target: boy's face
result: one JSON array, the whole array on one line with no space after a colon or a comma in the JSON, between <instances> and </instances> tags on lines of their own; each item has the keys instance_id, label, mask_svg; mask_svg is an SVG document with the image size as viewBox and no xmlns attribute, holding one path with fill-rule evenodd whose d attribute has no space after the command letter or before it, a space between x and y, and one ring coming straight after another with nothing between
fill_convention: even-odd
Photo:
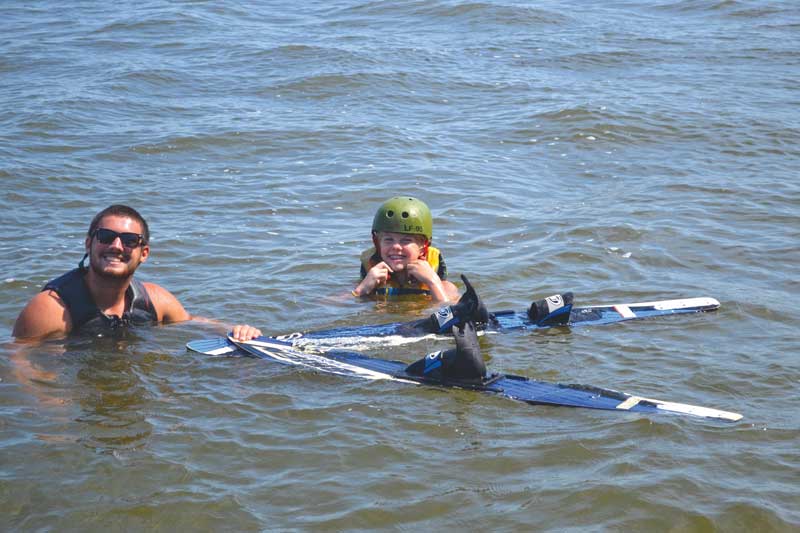
<instances>
[{"instance_id":1,"label":"boy's face","mask_svg":"<svg viewBox=\"0 0 800 533\"><path fill-rule=\"evenodd\" d=\"M425 242L425 238L421 235L389 232L378 232L378 236L379 252L382 260L394 271L398 271L402 270L411 262L418 260L422 253Z\"/></svg>"}]
</instances>

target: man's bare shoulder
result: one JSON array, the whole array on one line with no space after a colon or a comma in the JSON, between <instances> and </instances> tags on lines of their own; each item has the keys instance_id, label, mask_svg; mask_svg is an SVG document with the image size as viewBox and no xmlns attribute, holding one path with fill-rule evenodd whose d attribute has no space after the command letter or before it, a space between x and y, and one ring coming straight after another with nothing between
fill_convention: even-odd
<instances>
[{"instance_id":1,"label":"man's bare shoulder","mask_svg":"<svg viewBox=\"0 0 800 533\"><path fill-rule=\"evenodd\" d=\"M70 315L63 301L53 290L47 290L39 293L33 297L21 312L14 326L13 336L17 338L33 338L68 333L72 326Z\"/></svg>"},{"instance_id":2,"label":"man's bare shoulder","mask_svg":"<svg viewBox=\"0 0 800 533\"><path fill-rule=\"evenodd\" d=\"M158 316L159 321L170 322L177 322L191 319L191 317L178 300L171 292L157 284L150 282L142 282L154 306Z\"/></svg>"}]
</instances>

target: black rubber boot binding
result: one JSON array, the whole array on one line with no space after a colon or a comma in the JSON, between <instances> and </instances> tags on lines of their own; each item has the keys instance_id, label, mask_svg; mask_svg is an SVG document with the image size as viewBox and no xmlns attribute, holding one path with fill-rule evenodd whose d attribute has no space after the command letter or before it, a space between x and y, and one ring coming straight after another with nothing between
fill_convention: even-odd
<instances>
[{"instance_id":1,"label":"black rubber boot binding","mask_svg":"<svg viewBox=\"0 0 800 533\"><path fill-rule=\"evenodd\" d=\"M496 319L490 314L466 276L460 276L465 284L466 290L457 303L452 305L442 307L435 313L426 318L406 323L399 327L399 331L405 333L435 333L442 334L450 332L451 328L469 321L479 324L489 324Z\"/></svg>"},{"instance_id":2,"label":"black rubber boot binding","mask_svg":"<svg viewBox=\"0 0 800 533\"><path fill-rule=\"evenodd\" d=\"M459 327L453 326L452 331L456 341L456 348L432 353L410 365L405 369L407 374L439 381L452 381L481 382L486 376L486 369L478 342L475 327L472 322L468 322Z\"/></svg>"},{"instance_id":3,"label":"black rubber boot binding","mask_svg":"<svg viewBox=\"0 0 800 533\"><path fill-rule=\"evenodd\" d=\"M465 284L466 290L457 303L450 306L443 307L436 313L430 316L430 326L432 331L438 333L444 333L450 330L452 326L463 324L469 321L481 324L487 324L491 319L490 314L466 276L462 275L461 278Z\"/></svg>"},{"instance_id":4,"label":"black rubber boot binding","mask_svg":"<svg viewBox=\"0 0 800 533\"><path fill-rule=\"evenodd\" d=\"M573 292L566 292L566 293L554 295L541 300L534 301L528 310L528 315L531 321L538 325L547 325L551 326L558 325L564 325L568 323L573 301Z\"/></svg>"}]
</instances>

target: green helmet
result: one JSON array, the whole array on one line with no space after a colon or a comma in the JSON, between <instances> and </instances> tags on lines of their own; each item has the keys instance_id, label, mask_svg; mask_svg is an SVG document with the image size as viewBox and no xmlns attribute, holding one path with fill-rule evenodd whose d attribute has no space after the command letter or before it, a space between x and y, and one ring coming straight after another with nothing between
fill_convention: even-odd
<instances>
[{"instance_id":1,"label":"green helmet","mask_svg":"<svg viewBox=\"0 0 800 533\"><path fill-rule=\"evenodd\" d=\"M432 217L429 209L425 203L413 197L397 196L388 200L381 205L375 215L372 227L372 232L388 232L424 235L429 242L432 238Z\"/></svg>"}]
</instances>

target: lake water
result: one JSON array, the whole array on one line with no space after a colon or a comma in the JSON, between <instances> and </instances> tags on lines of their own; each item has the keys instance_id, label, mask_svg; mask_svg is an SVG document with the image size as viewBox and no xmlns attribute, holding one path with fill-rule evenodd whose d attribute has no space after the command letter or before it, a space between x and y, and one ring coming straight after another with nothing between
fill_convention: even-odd
<instances>
[{"instance_id":1,"label":"lake water","mask_svg":"<svg viewBox=\"0 0 800 533\"><path fill-rule=\"evenodd\" d=\"M800 11L793 1L680 0L599 2L459 0L259 2L150 1L107 3L42 1L0 5L0 414L0 529L29 531L258 530L723 531L797 531L800 527L800 376L797 304L800 291ZM720 299L719 312L599 327L494 335L480 341L492 369L560 382L589 384L743 413L741 423L525 405L480 394L353 380L247 359L213 358L185 352L187 340L218 335L225 327L198 321L138 331L125 339L59 340L31 346L15 344L10 334L18 312L45 282L78 264L89 219L100 209L118 201L139 208L152 227L152 255L138 274L171 290L193 314L230 323L249 322L271 333L419 318L433 309L429 304L358 302L346 295L358 280L358 255L369 243L369 226L377 205L394 194L416 195L429 203L435 218L434 243L444 251L452 280L466 273L490 308L524 309L532 299L571 289L578 305L702 296ZM411 361L448 343L430 341L370 350L377 356Z\"/></svg>"}]
</instances>

